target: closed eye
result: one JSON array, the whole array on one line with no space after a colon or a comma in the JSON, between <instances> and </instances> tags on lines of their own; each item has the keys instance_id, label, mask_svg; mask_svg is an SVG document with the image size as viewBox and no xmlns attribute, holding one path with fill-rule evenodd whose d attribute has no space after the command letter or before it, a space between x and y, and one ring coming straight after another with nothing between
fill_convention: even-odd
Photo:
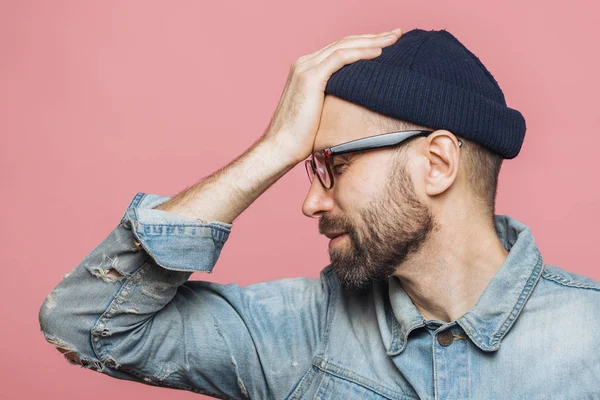
<instances>
[{"instance_id":1,"label":"closed eye","mask_svg":"<svg viewBox=\"0 0 600 400\"><path fill-rule=\"evenodd\" d=\"M344 163L340 164L339 164L332 166L332 170L334 174L339 175L344 171L345 171L346 164L342 164Z\"/></svg>"}]
</instances>

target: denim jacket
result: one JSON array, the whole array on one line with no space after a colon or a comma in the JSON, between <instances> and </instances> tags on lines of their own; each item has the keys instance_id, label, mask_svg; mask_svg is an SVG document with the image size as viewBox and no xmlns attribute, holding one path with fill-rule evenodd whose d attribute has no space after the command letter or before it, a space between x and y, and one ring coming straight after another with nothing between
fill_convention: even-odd
<instances>
[{"instance_id":1,"label":"denim jacket","mask_svg":"<svg viewBox=\"0 0 600 400\"><path fill-rule=\"evenodd\" d=\"M153 208L171 198L137 192L122 217L119 225L54 288L41 306L39 316L42 332L71 362L116 378L206 394L222 399L359 399L364 400L399 399L600 399L600 282L544 264L529 227L506 215L495 215L496 232L509 255L474 307L454 322L423 319L395 276L373 284L369 291L357 293L342 290L330 265L324 268L317 279L297 277L245 285L187 280L194 271L211 273L233 224L197 221Z\"/></svg>"}]
</instances>

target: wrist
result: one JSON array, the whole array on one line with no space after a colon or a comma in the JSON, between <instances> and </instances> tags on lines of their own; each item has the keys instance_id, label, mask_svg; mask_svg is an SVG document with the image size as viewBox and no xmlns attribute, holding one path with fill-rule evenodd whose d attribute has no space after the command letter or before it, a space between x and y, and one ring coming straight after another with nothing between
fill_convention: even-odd
<instances>
[{"instance_id":1,"label":"wrist","mask_svg":"<svg viewBox=\"0 0 600 400\"><path fill-rule=\"evenodd\" d=\"M263 136L262 141L264 146L270 149L271 153L280 158L283 163L291 167L295 166L295 165L304 160L305 157L299 157L293 150L289 149L289 143L282 143L278 140L276 136L272 135L268 136Z\"/></svg>"}]
</instances>

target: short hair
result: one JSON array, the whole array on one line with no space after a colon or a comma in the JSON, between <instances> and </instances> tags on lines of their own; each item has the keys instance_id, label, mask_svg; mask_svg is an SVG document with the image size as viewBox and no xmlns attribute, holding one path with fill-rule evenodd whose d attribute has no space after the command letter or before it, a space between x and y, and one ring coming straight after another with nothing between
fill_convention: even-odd
<instances>
[{"instance_id":1,"label":"short hair","mask_svg":"<svg viewBox=\"0 0 600 400\"><path fill-rule=\"evenodd\" d=\"M466 173L466 179L473 193L475 200L480 202L484 214L493 221L493 217L495 214L495 203L497 192L499 174L503 160L502 156L474 142L457 135L454 135L462 141L461 151L464 161L464 169ZM369 121L382 129L382 133L407 130L430 130L435 131L436 129L411 122L394 118L370 110L365 115ZM396 151L396 156L401 157L411 145L412 140L405 146L399 146Z\"/></svg>"}]
</instances>

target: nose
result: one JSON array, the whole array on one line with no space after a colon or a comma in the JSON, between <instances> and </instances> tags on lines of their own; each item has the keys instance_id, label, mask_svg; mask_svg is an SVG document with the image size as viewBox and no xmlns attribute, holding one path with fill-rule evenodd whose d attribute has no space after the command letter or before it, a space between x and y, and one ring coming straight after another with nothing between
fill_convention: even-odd
<instances>
[{"instance_id":1,"label":"nose","mask_svg":"<svg viewBox=\"0 0 600 400\"><path fill-rule=\"evenodd\" d=\"M315 176L310 186L302 207L302 211L305 216L312 218L319 218L322 212L326 212L331 211L334 207L334 202L332 194L334 189L327 190L323 187L317 177Z\"/></svg>"}]
</instances>

